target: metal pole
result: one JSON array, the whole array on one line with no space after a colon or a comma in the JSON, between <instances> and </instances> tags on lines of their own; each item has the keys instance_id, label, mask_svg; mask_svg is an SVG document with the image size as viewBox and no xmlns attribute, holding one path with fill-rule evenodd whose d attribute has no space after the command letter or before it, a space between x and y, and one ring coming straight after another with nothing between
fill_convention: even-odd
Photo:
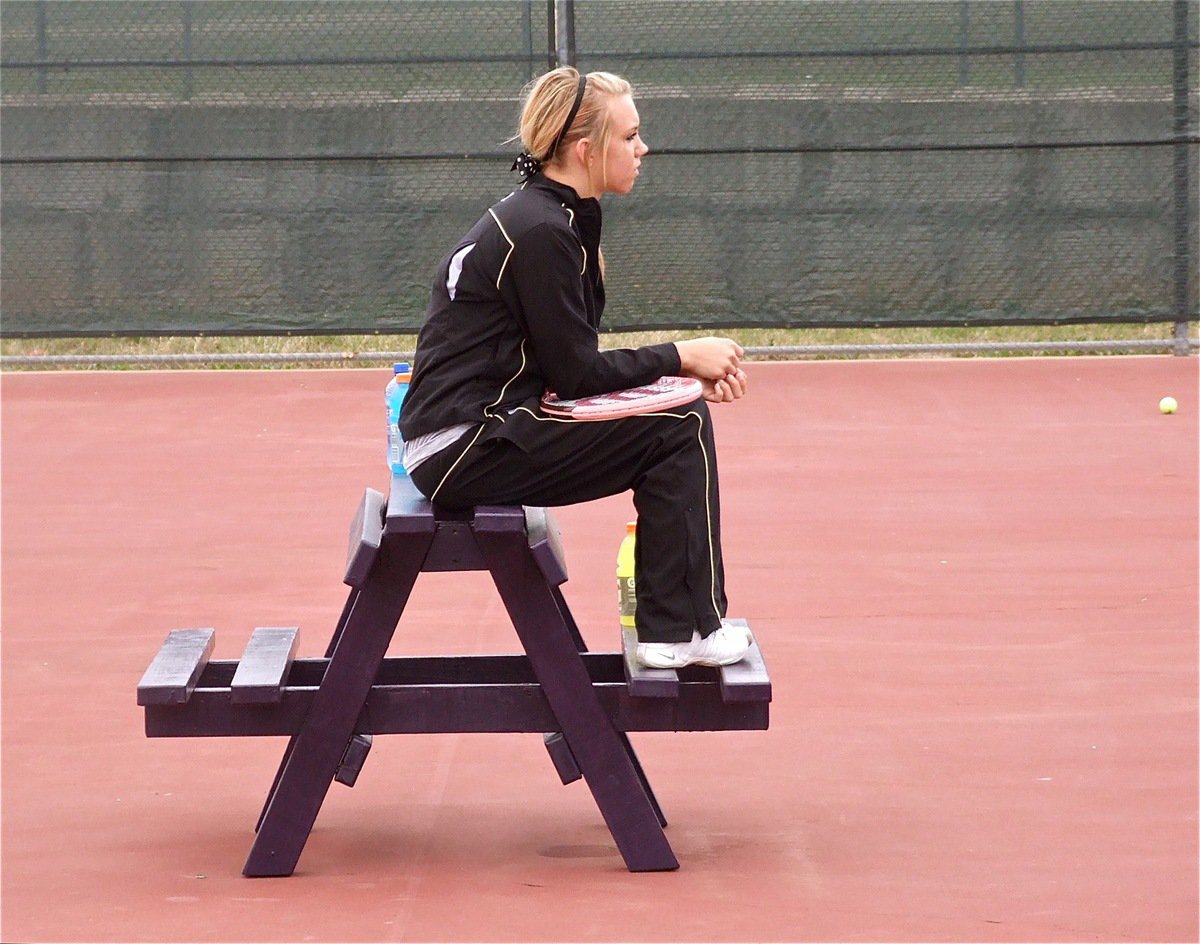
<instances>
[{"instance_id":1,"label":"metal pole","mask_svg":"<svg viewBox=\"0 0 1200 944\"><path fill-rule=\"evenodd\" d=\"M532 27L532 10L533 0L524 0L522 7L522 25L523 47L527 60L527 80L531 81L534 76L534 61Z\"/></svg>"},{"instance_id":2,"label":"metal pole","mask_svg":"<svg viewBox=\"0 0 1200 944\"><path fill-rule=\"evenodd\" d=\"M48 47L46 13L47 0L40 0L36 8L36 29L37 57L39 61L44 62L48 59ZM47 71L45 66L39 66L36 72L36 91L40 94L44 94L47 90Z\"/></svg>"},{"instance_id":3,"label":"metal pole","mask_svg":"<svg viewBox=\"0 0 1200 944\"><path fill-rule=\"evenodd\" d=\"M1019 50L1023 50L1025 43L1024 0L1014 0L1014 44ZM1023 51L1018 51L1015 57L1015 85L1019 88L1023 88L1025 84L1025 56Z\"/></svg>"},{"instance_id":4,"label":"metal pole","mask_svg":"<svg viewBox=\"0 0 1200 944\"><path fill-rule=\"evenodd\" d=\"M574 9L572 0L554 0L554 44L558 65L574 65L574 51L573 18Z\"/></svg>"},{"instance_id":5,"label":"metal pole","mask_svg":"<svg viewBox=\"0 0 1200 944\"><path fill-rule=\"evenodd\" d=\"M182 43L182 54L185 61L189 63L184 71L184 78L183 97L185 101L190 101L193 94L193 70L190 64L193 54L192 37L193 15L194 0L184 0L181 4L181 11L183 24Z\"/></svg>"},{"instance_id":6,"label":"metal pole","mask_svg":"<svg viewBox=\"0 0 1200 944\"><path fill-rule=\"evenodd\" d=\"M1178 355L1187 355L1189 347L1187 341L1188 319L1196 310L1192 264L1190 217L1191 213L1190 188L1193 167L1188 158L1189 144L1185 143L1189 128L1188 100L1189 84L1188 40L1189 36L1188 0L1174 0L1173 95L1173 128L1176 142L1174 149L1174 310L1176 315L1174 352Z\"/></svg>"},{"instance_id":7,"label":"metal pole","mask_svg":"<svg viewBox=\"0 0 1200 944\"><path fill-rule=\"evenodd\" d=\"M965 86L969 84L970 74L969 58L965 51L969 43L970 20L968 0L960 0L959 29L959 43L961 51L959 61L959 86Z\"/></svg>"},{"instance_id":8,"label":"metal pole","mask_svg":"<svg viewBox=\"0 0 1200 944\"><path fill-rule=\"evenodd\" d=\"M575 26L575 0L562 0L564 13L563 20L566 37L566 43L567 63L573 67L577 66L576 57Z\"/></svg>"},{"instance_id":9,"label":"metal pole","mask_svg":"<svg viewBox=\"0 0 1200 944\"><path fill-rule=\"evenodd\" d=\"M553 71L559 64L557 56L556 27L557 18L556 11L556 0L546 0L547 4L547 50L548 68Z\"/></svg>"}]
</instances>

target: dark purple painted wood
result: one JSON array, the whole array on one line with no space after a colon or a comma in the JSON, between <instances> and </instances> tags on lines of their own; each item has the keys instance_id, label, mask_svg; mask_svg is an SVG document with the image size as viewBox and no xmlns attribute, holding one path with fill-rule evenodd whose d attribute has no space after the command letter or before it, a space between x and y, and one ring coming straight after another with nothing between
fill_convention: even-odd
<instances>
[{"instance_id":1,"label":"dark purple painted wood","mask_svg":"<svg viewBox=\"0 0 1200 944\"><path fill-rule=\"evenodd\" d=\"M677 698L679 694L679 678L675 669L668 669L649 668L641 664L636 657L637 638L635 629L628 627L622 627L621 634L625 675L631 695L644 698Z\"/></svg>"},{"instance_id":2,"label":"dark purple painted wood","mask_svg":"<svg viewBox=\"0 0 1200 944\"><path fill-rule=\"evenodd\" d=\"M368 489L354 521L347 581L352 587L323 659L293 659L295 638L252 641L242 661L210 661L212 637L179 636L138 688L149 736L289 736L288 745L266 801L244 872L248 875L287 875L293 872L332 780L353 785L369 752L371 735L386 733L541 732L562 782L585 779L628 867L635 872L679 867L661 828L667 823L627 735L629 731L766 729L770 692L760 654L743 679L700 668L671 673L674 697L636 697L626 653L590 653L559 588L567 573L556 523L547 511L495 505L457 513L431 506L405 477L394 477L388 500ZM489 569L527 654L523 655L385 658L386 650L420 571ZM384 522L377 540L376 521Z\"/></svg>"},{"instance_id":3,"label":"dark purple painted wood","mask_svg":"<svg viewBox=\"0 0 1200 944\"><path fill-rule=\"evenodd\" d=\"M458 520L438 520L434 541L421 569L427 572L445 572L486 570L486 565L474 540L469 522Z\"/></svg>"},{"instance_id":4,"label":"dark purple painted wood","mask_svg":"<svg viewBox=\"0 0 1200 944\"><path fill-rule=\"evenodd\" d=\"M261 828L262 822L273 798L281 777L295 746L295 729L291 729L292 736L289 740L277 769L263 805L255 825L255 833ZM348 596L326 649L324 658L328 660L336 649L337 644L359 594L359 590L353 587ZM323 665L321 671L325 671Z\"/></svg>"},{"instance_id":5,"label":"dark purple painted wood","mask_svg":"<svg viewBox=\"0 0 1200 944\"><path fill-rule=\"evenodd\" d=\"M485 683L416 683L374 686L352 729L358 734L463 733L546 733L558 730L558 721L537 681ZM592 682L591 687L606 717L618 732L681 731L767 730L769 719L768 702L724 703L717 682L683 682L677 700L633 698L622 680ZM145 705L147 737L286 736L298 733L316 697L317 687L285 687L279 704L231 707L228 689L198 687L186 705Z\"/></svg>"},{"instance_id":6,"label":"dark purple painted wood","mask_svg":"<svg viewBox=\"0 0 1200 944\"><path fill-rule=\"evenodd\" d=\"M162 704L184 704L189 698L213 651L215 631L211 628L174 630L170 632L141 679L137 691L137 704L144 706Z\"/></svg>"},{"instance_id":7,"label":"dark purple painted wood","mask_svg":"<svg viewBox=\"0 0 1200 944\"><path fill-rule=\"evenodd\" d=\"M293 662L297 645L298 627L259 627L253 631L230 684L230 700L232 705L275 703L281 700L284 681Z\"/></svg>"},{"instance_id":8,"label":"dark purple painted wood","mask_svg":"<svg viewBox=\"0 0 1200 944\"><path fill-rule=\"evenodd\" d=\"M355 589L363 586L378 555L383 529L383 516L386 503L383 495L376 490L367 488L351 525L344 582Z\"/></svg>"},{"instance_id":9,"label":"dark purple painted wood","mask_svg":"<svg viewBox=\"0 0 1200 944\"><path fill-rule=\"evenodd\" d=\"M576 646L565 628L550 585L529 551L523 518L517 523L509 511L482 507L476 509L474 529L495 583L558 724L630 871L660 871L678 868L678 863L662 830L658 816L618 734L602 708Z\"/></svg>"},{"instance_id":10,"label":"dark purple painted wood","mask_svg":"<svg viewBox=\"0 0 1200 944\"><path fill-rule=\"evenodd\" d=\"M559 585L566 580L565 561L556 523L547 510L543 522L546 532L554 537L547 541L535 540L535 535L541 531L531 532L530 545L536 559L552 588L552 596L560 616L578 652L582 654L594 685L602 679L595 670L602 664L596 655L587 654L588 648L576 623ZM660 804L622 723L616 717L616 712L610 711L610 717L618 731L618 738L630 761L660 825L665 828L668 824ZM540 548L544 551L547 544L551 545L555 557L561 564L562 581L556 580L554 573L547 569L545 558L537 556ZM614 678L619 670L613 665L617 658L615 654L604 656L604 663L609 669L608 679Z\"/></svg>"},{"instance_id":11,"label":"dark purple painted wood","mask_svg":"<svg viewBox=\"0 0 1200 944\"><path fill-rule=\"evenodd\" d=\"M243 870L247 876L276 876L292 874L352 734L358 716L365 701L433 537L434 521L431 514L411 516L403 532L386 533L371 578L360 592L282 772Z\"/></svg>"},{"instance_id":12,"label":"dark purple painted wood","mask_svg":"<svg viewBox=\"0 0 1200 944\"><path fill-rule=\"evenodd\" d=\"M772 696L771 684L763 656L755 639L744 658L739 662L720 668L719 675L722 697L726 702L770 701ZM729 621L748 628L747 621L740 619Z\"/></svg>"},{"instance_id":13,"label":"dark purple painted wood","mask_svg":"<svg viewBox=\"0 0 1200 944\"><path fill-rule=\"evenodd\" d=\"M385 530L394 533L401 533L407 530L425 531L428 527L425 519L434 517L431 504L417 489L408 477L393 475L385 509Z\"/></svg>"},{"instance_id":14,"label":"dark purple painted wood","mask_svg":"<svg viewBox=\"0 0 1200 944\"><path fill-rule=\"evenodd\" d=\"M353 787L355 783L373 743L372 735L366 734L356 734L351 738L335 775L335 780L349 787Z\"/></svg>"},{"instance_id":15,"label":"dark purple painted wood","mask_svg":"<svg viewBox=\"0 0 1200 944\"><path fill-rule=\"evenodd\" d=\"M554 587L558 587L568 579L565 557L561 540L561 533L556 521L549 509L536 507L524 507L529 546L536 562L549 583Z\"/></svg>"},{"instance_id":16,"label":"dark purple painted wood","mask_svg":"<svg viewBox=\"0 0 1200 944\"><path fill-rule=\"evenodd\" d=\"M563 785L567 785L581 778L582 774L574 757L561 732L544 733L543 742Z\"/></svg>"}]
</instances>

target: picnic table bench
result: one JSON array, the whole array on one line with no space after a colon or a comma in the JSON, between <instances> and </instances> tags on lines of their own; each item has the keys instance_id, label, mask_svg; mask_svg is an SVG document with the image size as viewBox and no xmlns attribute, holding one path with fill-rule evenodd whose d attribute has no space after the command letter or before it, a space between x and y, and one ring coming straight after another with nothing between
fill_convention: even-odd
<instances>
[{"instance_id":1,"label":"picnic table bench","mask_svg":"<svg viewBox=\"0 0 1200 944\"><path fill-rule=\"evenodd\" d=\"M621 652L589 653L559 587L568 579L559 531L548 509L513 506L480 506L465 512L448 511L425 500L406 477L394 476L388 497L368 488L354 518L344 581L351 589L323 658L297 658L297 627L255 628L240 660L213 660L214 629L173 629L137 685L148 737L235 736L287 736L289 741L257 824L257 833L243 871L248 876L292 875L332 781L354 786L376 735L405 733L540 732L562 783L584 778L629 870L666 871L679 866L663 831L666 820L627 735L639 731L766 730L772 686L757 642L743 661L725 668L647 669L636 662L634 632L623 630ZM489 570L515 629L525 654L389 657L385 655L420 572Z\"/></svg>"}]
</instances>

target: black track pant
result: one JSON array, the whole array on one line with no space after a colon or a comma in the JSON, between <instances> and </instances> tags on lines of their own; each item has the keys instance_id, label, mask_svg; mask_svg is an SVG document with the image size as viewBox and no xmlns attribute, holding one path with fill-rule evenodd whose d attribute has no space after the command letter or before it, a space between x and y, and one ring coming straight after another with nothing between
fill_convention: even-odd
<instances>
[{"instance_id":1,"label":"black track pant","mask_svg":"<svg viewBox=\"0 0 1200 944\"><path fill-rule=\"evenodd\" d=\"M686 406L611 421L581 422L549 417L539 410L535 401L489 420L420 465L412 474L413 483L430 499L449 508L464 508L480 504L569 505L632 490L638 521L635 565L638 638L647 643L688 641L696 629L704 637L716 629L726 611L720 535L717 466L710 418L706 401L698 400Z\"/></svg>"}]
</instances>

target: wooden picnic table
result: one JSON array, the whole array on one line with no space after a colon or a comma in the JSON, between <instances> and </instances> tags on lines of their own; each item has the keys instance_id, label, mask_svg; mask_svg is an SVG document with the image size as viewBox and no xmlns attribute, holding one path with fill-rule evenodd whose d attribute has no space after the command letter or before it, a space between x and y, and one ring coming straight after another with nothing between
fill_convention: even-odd
<instances>
[{"instance_id":1,"label":"wooden picnic table","mask_svg":"<svg viewBox=\"0 0 1200 944\"><path fill-rule=\"evenodd\" d=\"M723 668L645 669L634 660L636 640L631 630L622 631L620 652L589 653L560 588L568 578L559 529L549 509L513 506L481 506L458 513L430 504L405 476L394 476L388 497L367 488L354 519L344 580L351 589L323 658L296 658L297 627L255 628L240 660L212 660L214 629L181 629L170 632L137 687L148 736L287 736L289 741L257 825L257 833L243 871L248 876L292 875L331 783L336 780L353 787L376 735L405 733L540 732L563 784L585 780L630 871L666 871L680 866L663 832L666 820L630 742L630 731L766 730L772 686L757 641L744 661ZM515 629L524 654L455 656L385 657L413 587L421 572L489 570Z\"/></svg>"}]
</instances>

